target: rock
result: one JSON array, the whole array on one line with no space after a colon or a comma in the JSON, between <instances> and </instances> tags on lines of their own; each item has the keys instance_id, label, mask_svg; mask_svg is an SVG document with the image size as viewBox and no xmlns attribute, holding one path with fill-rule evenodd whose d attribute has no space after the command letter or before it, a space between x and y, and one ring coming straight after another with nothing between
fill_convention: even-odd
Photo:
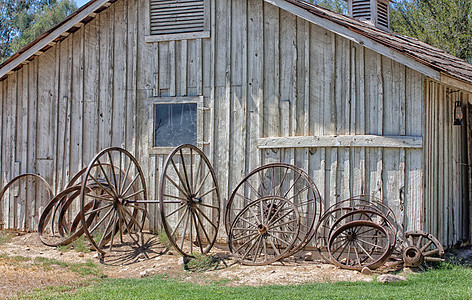
<instances>
[{"instance_id":1,"label":"rock","mask_svg":"<svg viewBox=\"0 0 472 300\"><path fill-rule=\"evenodd\" d=\"M174 253L173 252L169 250L167 253L167 255L173 255Z\"/></svg>"},{"instance_id":2,"label":"rock","mask_svg":"<svg viewBox=\"0 0 472 300\"><path fill-rule=\"evenodd\" d=\"M150 276L152 271L151 269L147 269L145 270L141 272L140 271L140 276L141 278Z\"/></svg>"},{"instance_id":3,"label":"rock","mask_svg":"<svg viewBox=\"0 0 472 300\"><path fill-rule=\"evenodd\" d=\"M377 281L381 283L387 283L399 281L407 281L407 279L405 277L396 275L386 274L384 274L377 277Z\"/></svg>"},{"instance_id":4,"label":"rock","mask_svg":"<svg viewBox=\"0 0 472 300\"><path fill-rule=\"evenodd\" d=\"M59 255L62 256L64 255L63 252L60 252Z\"/></svg>"},{"instance_id":5,"label":"rock","mask_svg":"<svg viewBox=\"0 0 472 300\"><path fill-rule=\"evenodd\" d=\"M178 260L178 264L182 266L186 266L190 260L188 257L180 257Z\"/></svg>"},{"instance_id":6,"label":"rock","mask_svg":"<svg viewBox=\"0 0 472 300\"><path fill-rule=\"evenodd\" d=\"M163 258L159 256L154 259L157 261L158 261L162 259Z\"/></svg>"},{"instance_id":7,"label":"rock","mask_svg":"<svg viewBox=\"0 0 472 300\"><path fill-rule=\"evenodd\" d=\"M25 250L26 251L30 251L30 248L27 247Z\"/></svg>"},{"instance_id":8,"label":"rock","mask_svg":"<svg viewBox=\"0 0 472 300\"><path fill-rule=\"evenodd\" d=\"M372 269L371 271L368 267L364 267L361 271L361 274L368 275L372 275Z\"/></svg>"},{"instance_id":9,"label":"rock","mask_svg":"<svg viewBox=\"0 0 472 300\"><path fill-rule=\"evenodd\" d=\"M85 254L82 252L81 251L78 255L78 257L85 257Z\"/></svg>"},{"instance_id":10,"label":"rock","mask_svg":"<svg viewBox=\"0 0 472 300\"><path fill-rule=\"evenodd\" d=\"M141 253L138 255L138 259L140 259L144 260L146 257L147 256L143 253Z\"/></svg>"},{"instance_id":11,"label":"rock","mask_svg":"<svg viewBox=\"0 0 472 300\"><path fill-rule=\"evenodd\" d=\"M169 266L167 266L163 269L168 270L172 268Z\"/></svg>"},{"instance_id":12,"label":"rock","mask_svg":"<svg viewBox=\"0 0 472 300\"><path fill-rule=\"evenodd\" d=\"M311 252L307 252L304 256L304 260L307 261L313 261L313 253Z\"/></svg>"},{"instance_id":13,"label":"rock","mask_svg":"<svg viewBox=\"0 0 472 300\"><path fill-rule=\"evenodd\" d=\"M100 259L100 255L101 254L97 253L93 255L93 258Z\"/></svg>"}]
</instances>

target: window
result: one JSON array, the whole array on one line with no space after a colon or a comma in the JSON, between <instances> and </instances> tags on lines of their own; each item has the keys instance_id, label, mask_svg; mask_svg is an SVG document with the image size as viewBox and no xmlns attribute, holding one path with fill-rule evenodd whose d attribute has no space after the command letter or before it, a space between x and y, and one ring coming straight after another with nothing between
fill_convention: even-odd
<instances>
[{"instance_id":1,"label":"window","mask_svg":"<svg viewBox=\"0 0 472 300\"><path fill-rule=\"evenodd\" d=\"M153 122L147 122L150 133L150 154L168 154L177 146L183 144L191 144L202 147L203 143L203 139L202 135L203 129L203 96L183 96L179 97L158 97L150 98L149 117ZM144 119L142 123L147 123Z\"/></svg>"},{"instance_id":2,"label":"window","mask_svg":"<svg viewBox=\"0 0 472 300\"><path fill-rule=\"evenodd\" d=\"M197 145L197 103L184 103L180 104L154 104L154 147L175 147L182 144L188 144Z\"/></svg>"},{"instance_id":3,"label":"window","mask_svg":"<svg viewBox=\"0 0 472 300\"><path fill-rule=\"evenodd\" d=\"M170 40L175 40L197 38L204 38L209 37L209 0L150 0L149 21L149 34L146 38L146 42L154 42Z\"/></svg>"}]
</instances>

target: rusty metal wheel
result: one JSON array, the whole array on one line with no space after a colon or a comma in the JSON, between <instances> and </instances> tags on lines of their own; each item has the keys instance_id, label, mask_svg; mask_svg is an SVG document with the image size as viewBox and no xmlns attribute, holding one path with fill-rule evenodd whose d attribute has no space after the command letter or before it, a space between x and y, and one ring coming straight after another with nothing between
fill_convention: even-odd
<instances>
[{"instance_id":1,"label":"rusty metal wheel","mask_svg":"<svg viewBox=\"0 0 472 300\"><path fill-rule=\"evenodd\" d=\"M112 147L103 150L92 160L83 176L80 198L81 205L81 219L84 231L92 247L102 254L114 247L139 245L146 215L147 191L143 173L135 157L125 150L117 147ZM93 217L90 223L89 216Z\"/></svg>"},{"instance_id":2,"label":"rusty metal wheel","mask_svg":"<svg viewBox=\"0 0 472 300\"><path fill-rule=\"evenodd\" d=\"M65 234L60 229L62 222L62 227L66 226L64 219L60 212L64 210L64 203L69 201L69 199L73 200L79 198L81 186L74 186L64 190L54 197L44 209L39 221L38 228L38 234L41 240L44 244L52 247L69 244L83 234L83 229Z\"/></svg>"},{"instance_id":3,"label":"rusty metal wheel","mask_svg":"<svg viewBox=\"0 0 472 300\"><path fill-rule=\"evenodd\" d=\"M225 226L228 236L230 232L231 225L234 221L236 216L249 204L258 199L274 196L283 198L295 205L300 217L300 226L299 233L291 249L286 252L286 256L293 254L304 247L310 241L314 234L314 226L319 216L321 209L320 195L312 179L302 170L292 165L281 163L275 163L262 166L251 171L234 189L226 207L225 214Z\"/></svg>"},{"instance_id":4,"label":"rusty metal wheel","mask_svg":"<svg viewBox=\"0 0 472 300\"><path fill-rule=\"evenodd\" d=\"M229 246L231 251L240 262L247 265L264 265L269 264L283 258L290 249L293 249L293 245L297 240L300 227L300 217L296 206L290 201L282 197L270 196L255 200L246 206L235 218L231 226L229 236Z\"/></svg>"},{"instance_id":5,"label":"rusty metal wheel","mask_svg":"<svg viewBox=\"0 0 472 300\"><path fill-rule=\"evenodd\" d=\"M331 262L327 250L330 230L336 222L346 214L356 210L370 210L381 214L383 218L383 225L385 225L392 231L394 238L390 239L395 241L395 247L392 253L401 253L402 236L402 228L397 222L396 218L393 212L389 207L382 203L380 199L366 195L357 195L334 204L324 212L316 226L315 233L315 246L321 256L326 262Z\"/></svg>"},{"instance_id":6,"label":"rusty metal wheel","mask_svg":"<svg viewBox=\"0 0 472 300\"><path fill-rule=\"evenodd\" d=\"M31 225L37 226L36 212L27 219L26 218L27 214L25 210L29 203L37 203L38 207L46 206L53 197L54 193L50 185L42 176L32 173L26 173L15 177L4 186L0 193L0 205L8 209L12 212L9 220L0 220L0 229L4 226L9 229L22 229L26 226Z\"/></svg>"},{"instance_id":7,"label":"rusty metal wheel","mask_svg":"<svg viewBox=\"0 0 472 300\"><path fill-rule=\"evenodd\" d=\"M405 246L403 252L403 257L404 265L408 267L417 267L423 270L426 268L428 263L435 262L439 262L443 261L444 250L440 242L432 235L426 232L422 231L409 231L405 233Z\"/></svg>"},{"instance_id":8,"label":"rusty metal wheel","mask_svg":"<svg viewBox=\"0 0 472 300\"><path fill-rule=\"evenodd\" d=\"M220 201L219 190L215 173L208 159L200 149L192 145L186 144L177 147L169 154L165 162L161 175L159 190L160 212L163 226L169 241L176 250L185 256L191 256L195 253L208 253L214 244L217 237L220 217Z\"/></svg>"},{"instance_id":9,"label":"rusty metal wheel","mask_svg":"<svg viewBox=\"0 0 472 300\"><path fill-rule=\"evenodd\" d=\"M328 252L332 262L336 265L342 268L354 270L361 270L365 267L374 269L382 265L388 259L391 249L389 240L390 236L384 227L371 221L365 221L360 220L347 223L336 229L329 238L328 245Z\"/></svg>"}]
</instances>

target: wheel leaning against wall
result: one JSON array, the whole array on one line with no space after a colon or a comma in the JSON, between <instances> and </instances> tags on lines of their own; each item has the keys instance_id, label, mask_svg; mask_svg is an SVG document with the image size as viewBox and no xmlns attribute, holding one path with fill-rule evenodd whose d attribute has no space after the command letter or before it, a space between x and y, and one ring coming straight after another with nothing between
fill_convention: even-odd
<instances>
[{"instance_id":1,"label":"wheel leaning against wall","mask_svg":"<svg viewBox=\"0 0 472 300\"><path fill-rule=\"evenodd\" d=\"M208 159L200 149L190 144L185 144L177 147L168 155L161 173L159 189L160 213L163 226L169 241L175 249L183 255L191 257L196 253L204 254L209 252L216 240L218 232L220 217L220 195L216 175Z\"/></svg>"},{"instance_id":2,"label":"wheel leaning against wall","mask_svg":"<svg viewBox=\"0 0 472 300\"><path fill-rule=\"evenodd\" d=\"M84 231L92 247L102 254L113 249L113 247L140 245L142 241L142 232L146 216L147 190L144 175L135 157L124 149L117 147L111 147L101 151L92 160L83 176L80 195L81 219Z\"/></svg>"}]
</instances>

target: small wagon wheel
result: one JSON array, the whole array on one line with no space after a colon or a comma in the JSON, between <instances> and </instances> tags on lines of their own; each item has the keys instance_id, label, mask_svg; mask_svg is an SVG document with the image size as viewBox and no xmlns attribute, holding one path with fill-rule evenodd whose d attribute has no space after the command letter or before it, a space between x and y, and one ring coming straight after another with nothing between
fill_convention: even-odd
<instances>
[{"instance_id":1,"label":"small wagon wheel","mask_svg":"<svg viewBox=\"0 0 472 300\"><path fill-rule=\"evenodd\" d=\"M176 250L185 256L192 256L195 252L204 254L209 252L216 240L218 231L220 216L220 201L219 190L215 173L208 159L200 149L192 145L186 144L177 147L168 155L161 174L159 190L160 212L163 226L169 241Z\"/></svg>"},{"instance_id":2,"label":"small wagon wheel","mask_svg":"<svg viewBox=\"0 0 472 300\"><path fill-rule=\"evenodd\" d=\"M146 207L147 191L143 173L136 159L127 151L118 147L112 147L103 150L91 161L83 177L80 196L81 202L81 219L84 231L93 248L104 255L107 247L110 251L114 246L139 244L140 234L142 232L146 215ZM89 216L93 216L92 222L88 221ZM119 240L115 238L119 233Z\"/></svg>"},{"instance_id":3,"label":"small wagon wheel","mask_svg":"<svg viewBox=\"0 0 472 300\"><path fill-rule=\"evenodd\" d=\"M390 244L389 235L384 227L370 221L363 221L359 220L350 222L340 227L331 234L328 244L328 252L334 264L342 268L354 270L360 270L365 267L374 269L382 265L388 258L390 250Z\"/></svg>"},{"instance_id":4,"label":"small wagon wheel","mask_svg":"<svg viewBox=\"0 0 472 300\"><path fill-rule=\"evenodd\" d=\"M287 253L288 256L296 252L302 248L310 241L314 234L314 225L318 218L321 211L321 203L319 193L312 179L302 170L292 165L281 163L275 163L262 166L251 171L236 187L232 193L225 210L225 228L229 236L230 227L236 216L243 210L245 206L254 201L266 197L275 196L283 198L293 203L297 209L300 216L300 227L299 234L291 249Z\"/></svg>"},{"instance_id":5,"label":"small wagon wheel","mask_svg":"<svg viewBox=\"0 0 472 300\"><path fill-rule=\"evenodd\" d=\"M293 244L297 241L300 227L300 219L298 211L295 205L290 201L281 197L272 196L258 199L247 205L235 218L231 226L229 236L229 246L231 251L240 262L247 265L266 265L285 257L287 252L293 248Z\"/></svg>"},{"instance_id":6,"label":"small wagon wheel","mask_svg":"<svg viewBox=\"0 0 472 300\"><path fill-rule=\"evenodd\" d=\"M426 232L422 231L409 231L405 233L405 243L406 245L403 251L403 257L404 265L408 267L418 267L424 270L425 266L428 262L440 262L445 260L441 257L444 255L444 250L440 242L432 235Z\"/></svg>"}]
</instances>

